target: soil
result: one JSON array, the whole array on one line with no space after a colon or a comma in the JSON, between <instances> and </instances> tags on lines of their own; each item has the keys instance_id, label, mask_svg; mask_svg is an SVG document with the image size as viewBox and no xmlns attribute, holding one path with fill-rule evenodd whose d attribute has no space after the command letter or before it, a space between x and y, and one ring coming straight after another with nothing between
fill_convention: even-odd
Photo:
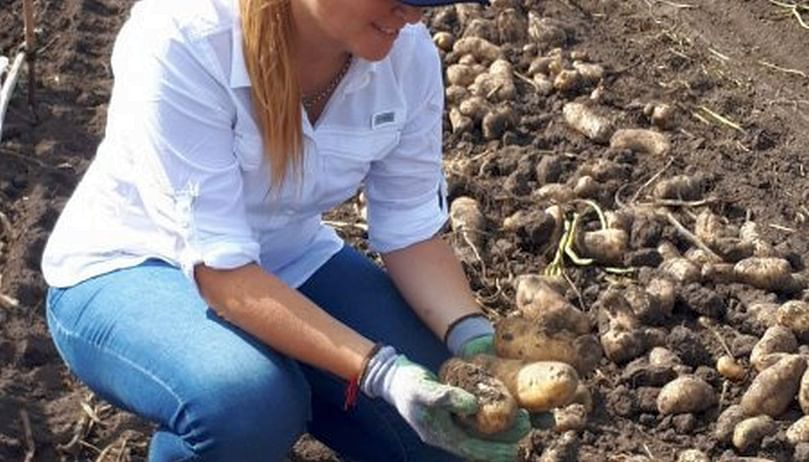
<instances>
[{"instance_id":1,"label":"soil","mask_svg":"<svg viewBox=\"0 0 809 462\"><path fill-rule=\"evenodd\" d=\"M542 211L552 202L535 192L543 184L578 179L586 170L598 182L589 196L607 210L621 209L621 205L654 202L653 191L662 180L684 173L701 179L698 201L667 202L672 215L692 231L696 214L707 207L733 227L754 219L763 235L798 273L809 255L809 177L809 61L805 58L809 32L789 9L767 0L714 1L710 0L566 0L555 2L497 1L491 10L458 9L492 21L472 23L449 7L430 11L426 20L435 31L492 36L521 77L527 75L532 57L558 45L567 68L573 51L606 69L601 84L541 96L528 77L515 79L516 97L505 105L511 115L453 133L447 120L445 142L450 199L466 195L478 200L487 223L483 238L471 241L457 230L447 233L463 259L479 300L494 319L515 310L514 276L544 271L553 258L553 228ZM114 39L133 2L129 0L39 0L35 2L38 50L34 114L28 106L27 73L23 74L4 121L0 154L0 383L0 461L145 460L150 425L99 400L68 373L52 345L43 318L44 285L38 266L44 244L60 211L93 156L104 129L106 106L112 82L108 60ZM753 302L807 298L807 293L772 293L741 284L702 280L679 286L673 313L655 323L657 341L679 355L688 370L707 381L721 396L721 403L703 412L662 416L653 403L666 379L637 364L602 359L595 372L583 378L593 393L594 407L583 430L561 434L538 428L527 442L526 460L559 461L674 460L680 451L697 447L714 460L751 455L780 461L807 460L807 447L787 443L783 431L802 414L796 402L775 420L779 431L742 453L714 435L718 411L738 402L754 375L739 383L724 382L712 366L725 349L716 338L721 337L742 364L764 328L746 309ZM600 295L607 286L647 280L661 258L654 248L665 239L684 252L692 243L665 220L636 220L631 229L631 250L623 263L644 269L622 276L604 271L603 265L565 266L571 285L565 296L595 319ZM674 111L669 154L656 155L611 148L583 137L565 124L562 111L565 102L590 100L620 128L649 128L646 104L667 103ZM0 0L0 55L13 56L24 40L20 1ZM529 38L507 26L498 31L495 20L503 5L513 5L523 20L529 11L554 26ZM339 456L306 437L289 456L296 461L340 461ZM350 224L340 228L348 240L364 246L353 205L346 205L329 217ZM513 230L502 227L503 220L518 211L535 218ZM697 320L701 315L714 318L718 326L711 331ZM587 230L598 226L591 213L583 221ZM461 58L450 52L444 56L448 64Z\"/></svg>"}]
</instances>

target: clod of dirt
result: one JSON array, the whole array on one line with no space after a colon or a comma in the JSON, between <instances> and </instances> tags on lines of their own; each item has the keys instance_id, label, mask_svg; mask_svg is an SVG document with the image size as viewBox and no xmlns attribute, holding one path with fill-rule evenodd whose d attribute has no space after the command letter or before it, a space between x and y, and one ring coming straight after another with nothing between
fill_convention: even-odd
<instances>
[{"instance_id":1,"label":"clod of dirt","mask_svg":"<svg viewBox=\"0 0 809 462\"><path fill-rule=\"evenodd\" d=\"M525 43L528 35L528 28L527 17L515 8L504 8L498 14L496 18L496 26L500 43Z\"/></svg>"},{"instance_id":2,"label":"clod of dirt","mask_svg":"<svg viewBox=\"0 0 809 462\"><path fill-rule=\"evenodd\" d=\"M807 366L805 359L797 355L788 355L758 374L742 397L740 403L746 414L750 416L755 416L761 414L766 414L772 417L777 417L784 413L798 392L802 376Z\"/></svg>"},{"instance_id":3,"label":"clod of dirt","mask_svg":"<svg viewBox=\"0 0 809 462\"><path fill-rule=\"evenodd\" d=\"M799 443L805 443L809 442L809 416L803 416L789 426L786 432L786 437L788 442L793 445L797 445Z\"/></svg>"},{"instance_id":4,"label":"clod of dirt","mask_svg":"<svg viewBox=\"0 0 809 462\"><path fill-rule=\"evenodd\" d=\"M579 460L579 449L581 444L575 432L569 431L562 434L559 438L554 438L550 444L542 453L537 460L539 462L574 462Z\"/></svg>"},{"instance_id":5,"label":"clod of dirt","mask_svg":"<svg viewBox=\"0 0 809 462\"><path fill-rule=\"evenodd\" d=\"M644 324L659 325L665 320L668 314L662 309L658 300L641 287L636 284L629 284L624 290L624 297L635 315Z\"/></svg>"},{"instance_id":6,"label":"clod of dirt","mask_svg":"<svg viewBox=\"0 0 809 462\"><path fill-rule=\"evenodd\" d=\"M672 313L676 299L676 288L673 282L667 279L654 277L650 280L646 286L646 291L654 301L658 311L663 318L668 318Z\"/></svg>"},{"instance_id":7,"label":"clod of dirt","mask_svg":"<svg viewBox=\"0 0 809 462\"><path fill-rule=\"evenodd\" d=\"M518 409L517 402L502 382L491 375L482 367L462 360L458 358L451 358L443 363L439 371L439 377L442 382L461 388L473 394L478 398L479 410L473 417L458 416L483 434L492 434L501 432L510 428L515 420Z\"/></svg>"},{"instance_id":8,"label":"clod of dirt","mask_svg":"<svg viewBox=\"0 0 809 462\"><path fill-rule=\"evenodd\" d=\"M573 187L573 191L576 196L580 198L591 198L596 197L601 190L602 186L599 182L589 175L585 175L577 179Z\"/></svg>"},{"instance_id":9,"label":"clod of dirt","mask_svg":"<svg viewBox=\"0 0 809 462\"><path fill-rule=\"evenodd\" d=\"M708 351L700 337L692 330L684 326L679 325L672 328L666 340L668 348L679 356L685 364L693 367L697 367L703 365L712 365L714 361L712 354Z\"/></svg>"},{"instance_id":10,"label":"clod of dirt","mask_svg":"<svg viewBox=\"0 0 809 462\"><path fill-rule=\"evenodd\" d=\"M513 110L511 106L501 106L494 109L485 115L481 122L481 131L485 140L496 140L501 138L507 130L514 125L515 117Z\"/></svg>"},{"instance_id":11,"label":"clod of dirt","mask_svg":"<svg viewBox=\"0 0 809 462\"><path fill-rule=\"evenodd\" d=\"M661 387L675 379L677 375L673 368L674 364L666 364L662 365L656 364L651 364L649 360L645 358L638 358L627 365L621 375L621 381L635 387Z\"/></svg>"},{"instance_id":12,"label":"clod of dirt","mask_svg":"<svg viewBox=\"0 0 809 462\"><path fill-rule=\"evenodd\" d=\"M682 376L665 385L661 390L658 396L657 401L658 412L663 415L693 413L704 411L714 406L718 401L716 393L711 385L696 376Z\"/></svg>"},{"instance_id":13,"label":"clod of dirt","mask_svg":"<svg viewBox=\"0 0 809 462\"><path fill-rule=\"evenodd\" d=\"M763 330L775 325L777 322L777 311L780 307L778 304L770 302L757 302L750 304L747 308L747 313L749 321L753 323L757 327Z\"/></svg>"},{"instance_id":14,"label":"clod of dirt","mask_svg":"<svg viewBox=\"0 0 809 462\"><path fill-rule=\"evenodd\" d=\"M783 326L776 325L767 329L762 337L755 345L750 355L750 362L758 371L762 371L776 362L784 355L795 353L798 351L798 342L791 330Z\"/></svg>"},{"instance_id":15,"label":"clod of dirt","mask_svg":"<svg viewBox=\"0 0 809 462\"><path fill-rule=\"evenodd\" d=\"M758 446L764 437L774 434L777 430L777 426L771 417L767 415L760 415L743 420L738 423L734 429L732 441L734 446L741 451L745 452Z\"/></svg>"},{"instance_id":16,"label":"clod of dirt","mask_svg":"<svg viewBox=\"0 0 809 462\"><path fill-rule=\"evenodd\" d=\"M689 284L682 289L680 295L680 299L684 306L696 313L714 319L723 319L727 310L727 305L725 301L717 292L699 284Z\"/></svg>"},{"instance_id":17,"label":"clod of dirt","mask_svg":"<svg viewBox=\"0 0 809 462\"><path fill-rule=\"evenodd\" d=\"M612 136L610 140L610 148L620 150L624 149L660 157L665 156L671 150L671 144L667 136L659 132L646 129L618 129Z\"/></svg>"},{"instance_id":18,"label":"clod of dirt","mask_svg":"<svg viewBox=\"0 0 809 462\"><path fill-rule=\"evenodd\" d=\"M778 323L790 329L795 334L797 338L803 342L809 342L809 303L802 301L793 300L785 303L776 311L776 319Z\"/></svg>"},{"instance_id":19,"label":"clod of dirt","mask_svg":"<svg viewBox=\"0 0 809 462\"><path fill-rule=\"evenodd\" d=\"M701 268L689 260L683 257L678 257L676 258L665 259L659 268L661 272L666 274L679 283L684 285L696 283L700 281L702 276Z\"/></svg>"},{"instance_id":20,"label":"clod of dirt","mask_svg":"<svg viewBox=\"0 0 809 462\"><path fill-rule=\"evenodd\" d=\"M741 405L735 404L730 406L719 415L714 432L714 435L718 442L723 444L727 444L731 442L734 430L737 424L747 418Z\"/></svg>"},{"instance_id":21,"label":"clod of dirt","mask_svg":"<svg viewBox=\"0 0 809 462\"><path fill-rule=\"evenodd\" d=\"M590 107L581 103L572 102L566 104L563 108L563 114L565 122L572 128L595 142L606 144L614 130L611 122L609 119L598 114Z\"/></svg>"},{"instance_id":22,"label":"clod of dirt","mask_svg":"<svg viewBox=\"0 0 809 462\"><path fill-rule=\"evenodd\" d=\"M652 125L653 125L662 130L670 130L674 128L676 123L675 118L676 114L675 111L671 105L663 103L654 104L653 102L644 107L644 114L648 116Z\"/></svg>"},{"instance_id":23,"label":"clod of dirt","mask_svg":"<svg viewBox=\"0 0 809 462\"><path fill-rule=\"evenodd\" d=\"M556 228L556 222L552 216L541 210L519 210L512 215L504 219L502 227L504 231L516 233L522 247L531 250L540 251L549 245Z\"/></svg>"},{"instance_id":24,"label":"clod of dirt","mask_svg":"<svg viewBox=\"0 0 809 462\"><path fill-rule=\"evenodd\" d=\"M668 349L663 347L653 347L648 356L650 366L661 367L672 367L682 364L682 360L675 353Z\"/></svg>"},{"instance_id":25,"label":"clod of dirt","mask_svg":"<svg viewBox=\"0 0 809 462\"><path fill-rule=\"evenodd\" d=\"M585 428L587 421L587 411L584 405L578 404L571 404L566 406L553 409L553 415L555 423L554 430L559 433L563 433L567 431L580 431Z\"/></svg>"},{"instance_id":26,"label":"clod of dirt","mask_svg":"<svg viewBox=\"0 0 809 462\"><path fill-rule=\"evenodd\" d=\"M559 156L548 155L542 156L536 166L536 179L538 183L543 184L560 182L559 181L564 168L562 160Z\"/></svg>"},{"instance_id":27,"label":"clod of dirt","mask_svg":"<svg viewBox=\"0 0 809 462\"><path fill-rule=\"evenodd\" d=\"M563 26L557 21L550 18L543 18L533 11L529 11L528 16L528 35L533 40L542 48L558 47L564 45L568 39L568 35Z\"/></svg>"},{"instance_id":28,"label":"clod of dirt","mask_svg":"<svg viewBox=\"0 0 809 462\"><path fill-rule=\"evenodd\" d=\"M593 402L593 397L591 392L587 385L582 382L580 382L575 392L571 403L580 404L585 408L586 414L592 412L594 403Z\"/></svg>"}]
</instances>

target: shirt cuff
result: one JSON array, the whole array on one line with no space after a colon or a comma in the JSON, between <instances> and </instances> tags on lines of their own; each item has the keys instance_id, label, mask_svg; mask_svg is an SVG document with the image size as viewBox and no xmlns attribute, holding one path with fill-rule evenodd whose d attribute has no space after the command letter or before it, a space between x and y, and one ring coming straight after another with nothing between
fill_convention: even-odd
<instances>
[{"instance_id":1,"label":"shirt cuff","mask_svg":"<svg viewBox=\"0 0 809 462\"><path fill-rule=\"evenodd\" d=\"M242 242L229 240L228 242L216 242L198 247L188 247L182 255L180 265L183 272L195 285L194 267L202 262L210 268L226 270L240 267L250 263L259 263L260 247L257 242L246 240Z\"/></svg>"}]
</instances>

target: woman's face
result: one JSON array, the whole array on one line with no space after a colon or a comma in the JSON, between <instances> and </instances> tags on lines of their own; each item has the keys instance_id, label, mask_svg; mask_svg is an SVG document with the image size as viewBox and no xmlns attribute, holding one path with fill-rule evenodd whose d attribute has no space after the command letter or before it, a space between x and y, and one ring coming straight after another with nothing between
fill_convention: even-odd
<instances>
[{"instance_id":1,"label":"woman's face","mask_svg":"<svg viewBox=\"0 0 809 462\"><path fill-rule=\"evenodd\" d=\"M297 27L311 27L310 32L316 32L332 46L340 47L342 51L347 51L362 58L373 61L381 60L388 54L401 28L407 24L418 22L422 16L422 10L402 3L397 0L297 0L293 1Z\"/></svg>"}]
</instances>

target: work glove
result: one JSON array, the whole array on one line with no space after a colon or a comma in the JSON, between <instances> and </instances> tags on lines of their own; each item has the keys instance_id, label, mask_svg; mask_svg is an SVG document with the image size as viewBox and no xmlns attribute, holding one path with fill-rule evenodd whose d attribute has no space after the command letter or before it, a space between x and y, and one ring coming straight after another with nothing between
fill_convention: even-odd
<instances>
[{"instance_id":1,"label":"work glove","mask_svg":"<svg viewBox=\"0 0 809 462\"><path fill-rule=\"evenodd\" d=\"M452 354L463 359L468 359L479 354L484 354L495 355L494 342L494 329L492 323L482 314L474 314L462 318L458 321L455 321L448 329L445 339L445 343Z\"/></svg>"},{"instance_id":2,"label":"work glove","mask_svg":"<svg viewBox=\"0 0 809 462\"><path fill-rule=\"evenodd\" d=\"M531 429L528 414L522 411L511 429L499 434L485 437L463 427L452 415L471 416L478 411L478 403L474 395L462 389L440 383L435 375L423 367L396 353L394 348L385 345L369 361L361 382L360 387L365 394L373 398L380 397L393 406L425 443L442 449L471 461L514 462L518 454L518 442Z\"/></svg>"}]
</instances>

